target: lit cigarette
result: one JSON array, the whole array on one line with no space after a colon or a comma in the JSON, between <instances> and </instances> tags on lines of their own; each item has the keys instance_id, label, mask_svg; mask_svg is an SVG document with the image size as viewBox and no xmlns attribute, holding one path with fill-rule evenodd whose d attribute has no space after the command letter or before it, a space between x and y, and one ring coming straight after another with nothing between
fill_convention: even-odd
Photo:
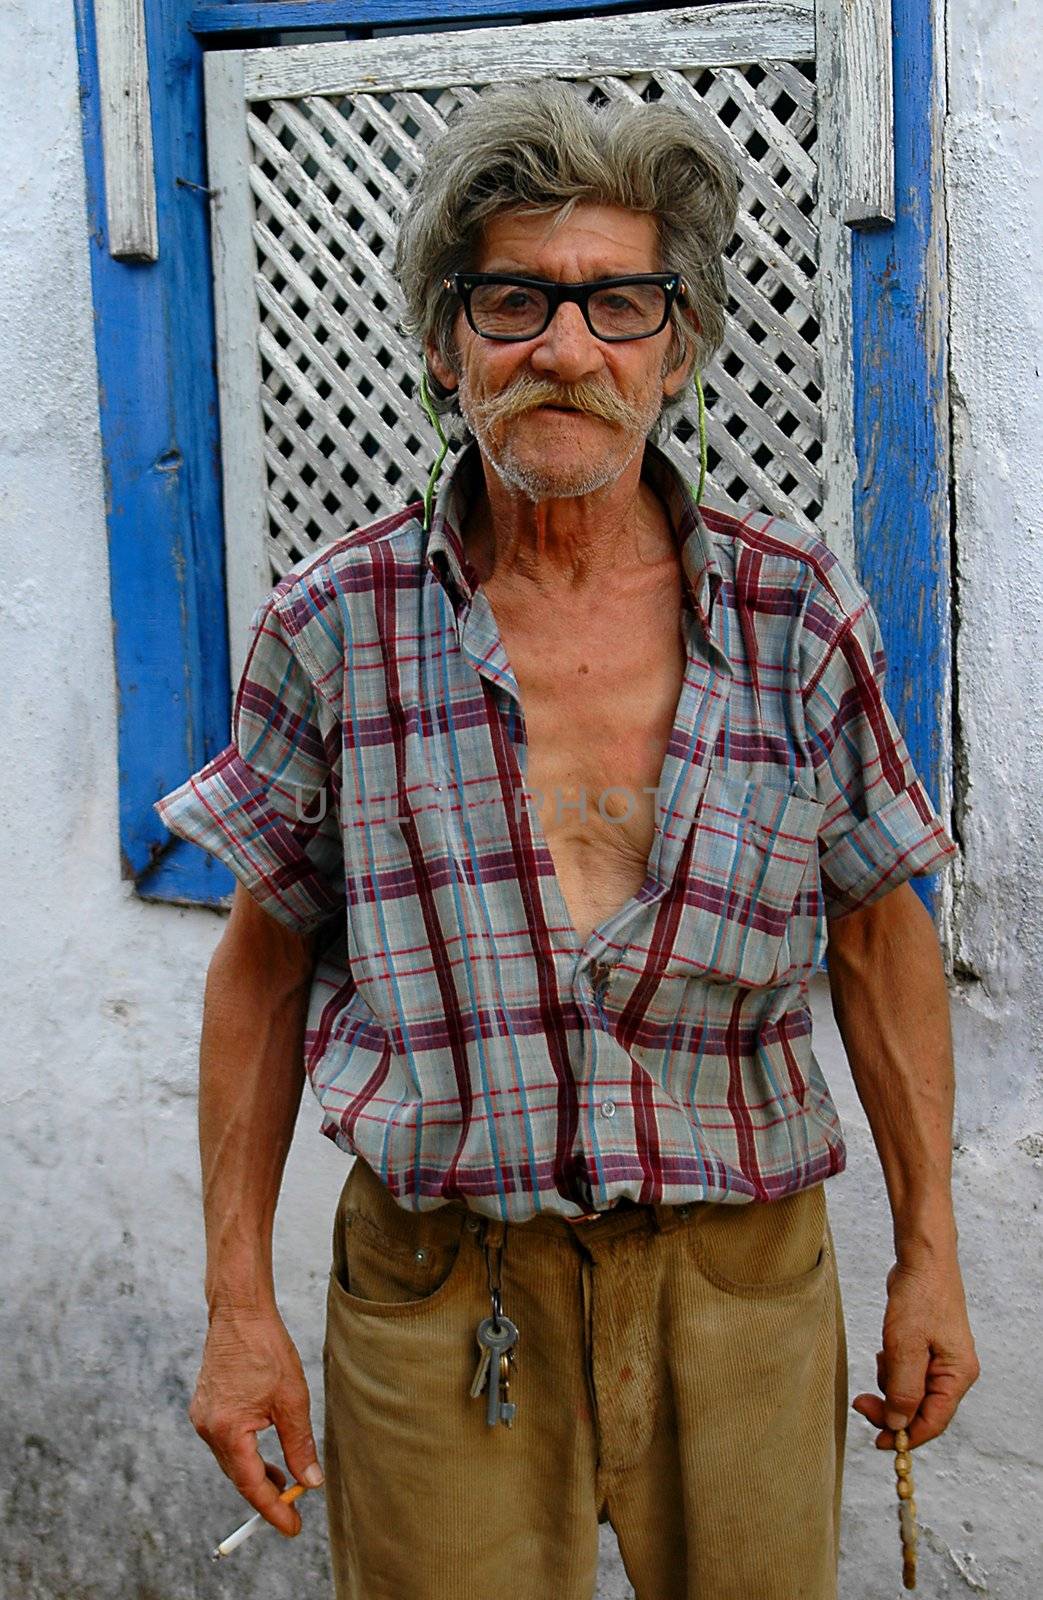
<instances>
[{"instance_id":1,"label":"lit cigarette","mask_svg":"<svg viewBox=\"0 0 1043 1600\"><path fill-rule=\"evenodd\" d=\"M263 1526L267 1521L258 1511L241 1526L220 1543L211 1553L211 1559L215 1561L229 1555ZM304 1484L295 1484L281 1493L279 1498L283 1503L291 1504L307 1491Z\"/></svg>"}]
</instances>

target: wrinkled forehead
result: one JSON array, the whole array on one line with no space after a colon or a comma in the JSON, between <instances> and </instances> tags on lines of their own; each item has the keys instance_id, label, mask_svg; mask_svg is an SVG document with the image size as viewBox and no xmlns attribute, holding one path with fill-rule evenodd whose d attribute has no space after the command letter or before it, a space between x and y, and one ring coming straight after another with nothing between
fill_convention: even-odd
<instances>
[{"instance_id":1,"label":"wrinkled forehead","mask_svg":"<svg viewBox=\"0 0 1043 1600\"><path fill-rule=\"evenodd\" d=\"M485 221L475 243L473 269L480 271L514 271L535 276L588 278L659 270L659 231L657 219L650 214L592 201L571 200L564 204L504 209Z\"/></svg>"}]
</instances>

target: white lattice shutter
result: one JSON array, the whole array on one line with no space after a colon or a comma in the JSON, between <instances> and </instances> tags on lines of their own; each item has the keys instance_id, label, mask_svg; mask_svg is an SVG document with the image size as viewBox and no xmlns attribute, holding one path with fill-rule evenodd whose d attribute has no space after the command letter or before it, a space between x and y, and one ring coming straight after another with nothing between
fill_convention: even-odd
<instances>
[{"instance_id":1,"label":"white lattice shutter","mask_svg":"<svg viewBox=\"0 0 1043 1600\"><path fill-rule=\"evenodd\" d=\"M405 202L408 182L453 109L495 83L553 76L574 81L590 96L619 101L663 99L682 108L730 150L741 172L740 218L727 265L731 305L726 343L706 375L711 463L706 502L730 509L765 509L817 531L850 556L852 457L848 221L869 222L886 210L886 96L879 81L885 45L866 24L881 21L881 0L818 0L783 4L735 4L548 24L211 53L206 60L207 132L214 205L214 243L231 646L238 670L250 615L281 574L303 554L422 493L437 445L417 399L418 352L397 330L398 293L391 277L396 214ZM694 397L666 447L691 478L699 471ZM846 47L842 25L858 11L858 49Z\"/></svg>"}]
</instances>

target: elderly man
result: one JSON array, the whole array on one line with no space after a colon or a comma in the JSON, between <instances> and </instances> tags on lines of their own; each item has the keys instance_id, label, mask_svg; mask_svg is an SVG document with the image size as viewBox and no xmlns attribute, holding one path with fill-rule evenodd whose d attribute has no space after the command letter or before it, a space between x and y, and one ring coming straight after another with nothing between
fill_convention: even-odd
<instances>
[{"instance_id":1,"label":"elderly man","mask_svg":"<svg viewBox=\"0 0 1043 1600\"><path fill-rule=\"evenodd\" d=\"M913 1448L943 1431L977 1372L961 1282L950 1193L952 1068L945 982L932 922L906 879L942 867L954 853L884 700L881 633L864 591L823 542L768 517L701 513L688 486L648 437L723 336L723 252L735 223L736 177L683 113L660 106L595 109L556 83L491 93L458 117L430 155L401 228L398 270L437 404L473 434L425 515L419 505L342 537L289 572L258 612L228 749L159 805L171 829L222 856L242 881L208 974L201 1055L201 1133L210 1325L191 1419L244 1496L286 1534L300 1526L257 1449L256 1432L274 1423L295 1478L320 1482L300 1360L276 1309L269 1247L281 1174L306 1068L331 1137L354 1158L335 1222L325 1348L325 1481L339 1600L553 1600L591 1600L600 1520L610 1519L639 1600L822 1600L834 1594L847 1396L844 1330L823 1182L845 1164L839 1123L811 1047L808 983L825 950L837 1017L884 1169L896 1240L875 1395L855 1399L884 1448L908 1424Z\"/></svg>"}]
</instances>

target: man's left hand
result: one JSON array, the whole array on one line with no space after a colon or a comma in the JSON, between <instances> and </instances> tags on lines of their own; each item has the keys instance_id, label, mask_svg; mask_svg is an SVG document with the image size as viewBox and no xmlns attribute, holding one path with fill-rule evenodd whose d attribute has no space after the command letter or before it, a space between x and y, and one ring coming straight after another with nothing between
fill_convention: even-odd
<instances>
[{"instance_id":1,"label":"man's left hand","mask_svg":"<svg viewBox=\"0 0 1043 1600\"><path fill-rule=\"evenodd\" d=\"M960 1268L954 1255L938 1262L895 1263L887 1276L887 1305L883 1326L883 1350L877 1354L877 1382L883 1396L865 1393L855 1397L852 1407L879 1430L875 1445L881 1449L894 1449L894 1431L906 1426L911 1449L938 1436L946 1429L962 1399L981 1372L968 1319Z\"/></svg>"}]
</instances>

